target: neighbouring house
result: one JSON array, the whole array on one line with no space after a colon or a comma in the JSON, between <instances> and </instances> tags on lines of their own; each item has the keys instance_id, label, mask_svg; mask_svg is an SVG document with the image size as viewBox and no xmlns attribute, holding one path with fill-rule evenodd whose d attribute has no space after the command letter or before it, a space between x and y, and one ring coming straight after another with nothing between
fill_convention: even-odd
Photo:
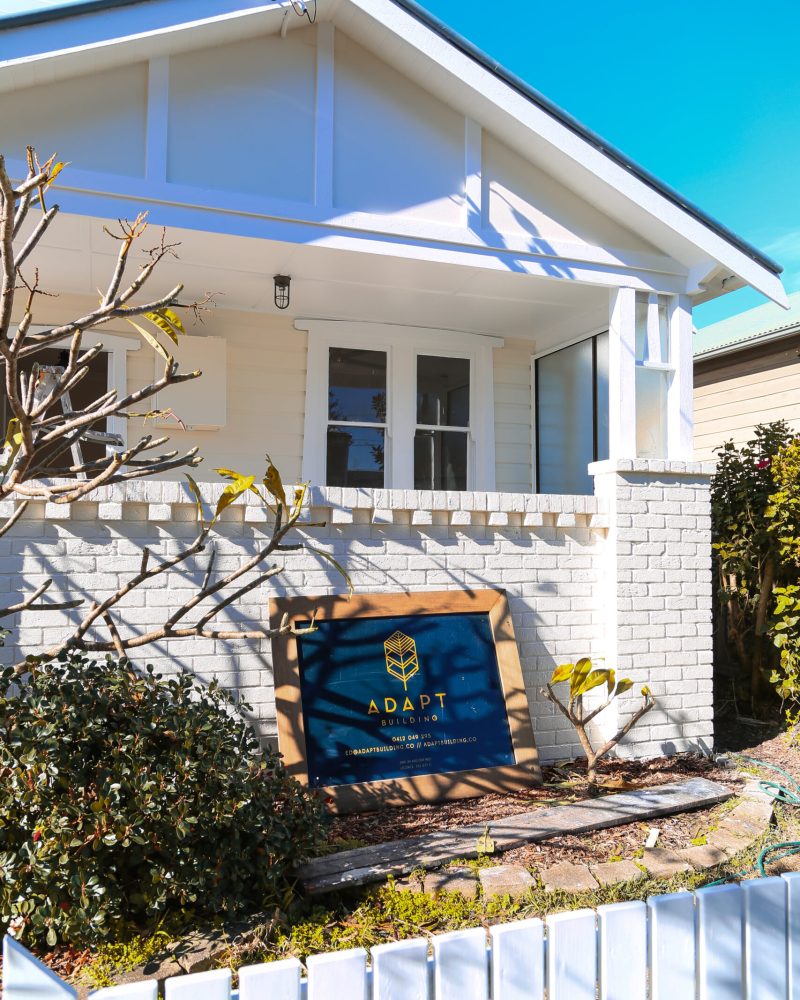
<instances>
[{"instance_id":1,"label":"neighbouring house","mask_svg":"<svg viewBox=\"0 0 800 1000\"><path fill-rule=\"evenodd\" d=\"M702 461L714 458L714 451L729 439L739 446L750 440L757 425L784 419L800 434L800 292L788 296L789 309L768 303L703 328L694 336L694 354L695 458Z\"/></svg>"},{"instance_id":2,"label":"neighbouring house","mask_svg":"<svg viewBox=\"0 0 800 1000\"><path fill-rule=\"evenodd\" d=\"M179 411L187 429L168 428L180 446L200 445L209 497L220 489L214 466L258 471L268 450L287 481L310 480L318 543L347 565L360 592L504 587L509 597L538 745L544 759L580 752L569 726L538 693L555 664L589 653L638 682L619 711L638 705L638 684L648 682L659 702L623 750L640 755L711 746L713 740L709 465L693 461L692 307L743 285L783 304L779 266L695 207L410 0L319 0L306 6L267 0L101 0L0 21L2 150L22 174L25 144L72 162L55 187L64 217L48 234L38 262L43 286L60 294L40 301L38 323L79 315L107 275L115 252L103 233L104 222L145 209L181 243L180 257L160 270L163 287L185 281L188 297L219 290L218 306L180 345L181 364L205 369L204 378L158 401ZM136 567L141 544L163 549L195 532L193 502L179 478L109 489L88 502L33 506L2 543L2 569L34 583L52 573L64 589L68 573L94 598ZM276 734L270 651L252 644L172 640L151 657L160 666L185 667L240 691L252 704L264 738ZM103 328L105 354L98 375L113 388L149 380L155 360L129 327ZM312 555L290 556L279 585L287 593L323 594L342 588L341 578ZM258 508L245 503L228 511L220 545L229 566L244 558L262 527ZM14 627L16 647L33 652L48 640L54 618L28 613ZM146 624L190 584L179 579L127 612L130 622ZM231 620L266 615L267 590L230 613ZM291 276L289 307L276 309L273 275Z\"/></svg>"}]
</instances>

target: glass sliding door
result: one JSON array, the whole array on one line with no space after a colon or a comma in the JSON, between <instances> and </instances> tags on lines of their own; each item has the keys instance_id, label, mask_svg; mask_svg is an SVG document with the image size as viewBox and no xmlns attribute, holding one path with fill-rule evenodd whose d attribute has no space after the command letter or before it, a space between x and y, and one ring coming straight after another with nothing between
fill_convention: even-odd
<instances>
[{"instance_id":1,"label":"glass sliding door","mask_svg":"<svg viewBox=\"0 0 800 1000\"><path fill-rule=\"evenodd\" d=\"M588 464L608 457L608 336L607 332L538 358L535 364L536 490L541 493L568 494L592 494L593 482L588 472Z\"/></svg>"}]
</instances>

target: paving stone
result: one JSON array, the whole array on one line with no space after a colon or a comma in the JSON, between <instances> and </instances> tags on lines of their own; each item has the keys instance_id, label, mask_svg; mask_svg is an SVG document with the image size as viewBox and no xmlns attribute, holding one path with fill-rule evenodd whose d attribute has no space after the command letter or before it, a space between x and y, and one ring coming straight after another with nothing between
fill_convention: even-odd
<instances>
[{"instance_id":1,"label":"paving stone","mask_svg":"<svg viewBox=\"0 0 800 1000\"><path fill-rule=\"evenodd\" d=\"M747 819L745 820L764 826L769 824L773 816L774 810L774 801L766 798L761 799L747 799L733 809L726 818L734 817Z\"/></svg>"},{"instance_id":2,"label":"paving stone","mask_svg":"<svg viewBox=\"0 0 800 1000\"><path fill-rule=\"evenodd\" d=\"M535 881L530 872L522 866L510 865L501 865L494 867L481 869L479 875L480 882L485 896L489 898L496 896L508 895L515 899L520 897L535 885Z\"/></svg>"},{"instance_id":3,"label":"paving stone","mask_svg":"<svg viewBox=\"0 0 800 1000\"><path fill-rule=\"evenodd\" d=\"M708 844L725 852L728 858L729 858L750 846L757 838L747 833L737 835L727 829L717 829L708 835Z\"/></svg>"},{"instance_id":4,"label":"paving stone","mask_svg":"<svg viewBox=\"0 0 800 1000\"><path fill-rule=\"evenodd\" d=\"M699 870L714 867L724 862L728 856L724 850L711 844L695 845L678 852L694 869Z\"/></svg>"},{"instance_id":5,"label":"paving stone","mask_svg":"<svg viewBox=\"0 0 800 1000\"><path fill-rule=\"evenodd\" d=\"M665 848L645 849L642 863L650 874L658 878L669 878L676 874L687 871L690 867L688 862L676 852Z\"/></svg>"},{"instance_id":6,"label":"paving stone","mask_svg":"<svg viewBox=\"0 0 800 1000\"><path fill-rule=\"evenodd\" d=\"M756 818L749 814L737 814L735 811L718 823L717 829L727 832L734 836L755 838L763 834L769 825L768 820Z\"/></svg>"},{"instance_id":7,"label":"paving stone","mask_svg":"<svg viewBox=\"0 0 800 1000\"><path fill-rule=\"evenodd\" d=\"M597 889L598 883L587 866L564 862L543 870L539 873L546 891L560 890L572 893Z\"/></svg>"},{"instance_id":8,"label":"paving stone","mask_svg":"<svg viewBox=\"0 0 800 1000\"><path fill-rule=\"evenodd\" d=\"M615 884L643 877L645 873L633 861L627 860L616 862L607 862L593 866L591 870L594 877L601 886Z\"/></svg>"},{"instance_id":9,"label":"paving stone","mask_svg":"<svg viewBox=\"0 0 800 1000\"><path fill-rule=\"evenodd\" d=\"M452 868L426 874L424 881L424 890L427 895L435 896L442 891L449 892L458 892L468 899L474 898L477 893L479 883L477 875L470 868Z\"/></svg>"}]
</instances>

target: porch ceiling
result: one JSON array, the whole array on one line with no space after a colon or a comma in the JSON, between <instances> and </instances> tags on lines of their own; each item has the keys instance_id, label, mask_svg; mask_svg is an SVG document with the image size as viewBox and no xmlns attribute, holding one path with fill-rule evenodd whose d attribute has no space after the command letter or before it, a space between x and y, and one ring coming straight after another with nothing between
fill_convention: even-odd
<instances>
[{"instance_id":1,"label":"porch ceiling","mask_svg":"<svg viewBox=\"0 0 800 1000\"><path fill-rule=\"evenodd\" d=\"M217 308L274 313L272 276L278 272L292 275L290 316L308 318L346 319L458 330L480 334L529 339L540 351L604 326L608 321L608 288L506 271L414 260L307 244L299 245L197 231L169 229L169 242L179 242L178 259L164 259L150 286L155 295L182 281L187 299L199 298L207 292L218 292ZM114 230L117 224L81 216L64 215L52 226L33 263L39 267L42 289L95 296L108 282L115 255L116 245L103 231L103 224ZM160 233L154 226L153 243Z\"/></svg>"}]
</instances>

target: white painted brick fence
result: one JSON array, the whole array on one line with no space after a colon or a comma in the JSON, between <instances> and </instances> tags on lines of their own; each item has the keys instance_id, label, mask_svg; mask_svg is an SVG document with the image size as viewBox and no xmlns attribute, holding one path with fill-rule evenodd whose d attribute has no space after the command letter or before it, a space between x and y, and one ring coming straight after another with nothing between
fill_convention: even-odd
<instances>
[{"instance_id":1,"label":"white painted brick fence","mask_svg":"<svg viewBox=\"0 0 800 1000\"><path fill-rule=\"evenodd\" d=\"M644 755L712 745L710 525L707 464L625 462L593 465L597 496L318 489L311 491L308 518L328 524L309 533L316 543L348 567L357 591L433 590L499 586L508 592L538 744L545 760L578 753L571 728L538 693L555 664L588 654L606 660L637 682L621 717L637 702L638 685L650 683L659 704L632 734L623 752ZM29 589L53 575L53 595L76 595L100 599L139 567L142 545L166 555L193 538L197 529L194 502L182 482L148 482L105 488L91 500L70 505L33 504L7 538L0 539L0 593L17 589L21 577ZM145 658L162 670L188 669L207 681L215 676L251 703L261 736L272 738L276 731L269 644L182 639L151 647ZM142 631L160 622L164 609L187 597L204 568L199 565L182 569L127 598L125 620ZM219 529L217 569L237 567L253 550L264 524L264 512L249 498L226 511ZM309 553L288 554L274 592L320 594L344 589L334 569ZM13 623L12 646L2 650L5 663L53 643L62 633L58 614L26 613ZM265 619L269 589L250 594L227 618L231 623ZM214 503L222 485L205 484L202 492ZM616 718L601 719L604 732L615 726Z\"/></svg>"}]
</instances>

